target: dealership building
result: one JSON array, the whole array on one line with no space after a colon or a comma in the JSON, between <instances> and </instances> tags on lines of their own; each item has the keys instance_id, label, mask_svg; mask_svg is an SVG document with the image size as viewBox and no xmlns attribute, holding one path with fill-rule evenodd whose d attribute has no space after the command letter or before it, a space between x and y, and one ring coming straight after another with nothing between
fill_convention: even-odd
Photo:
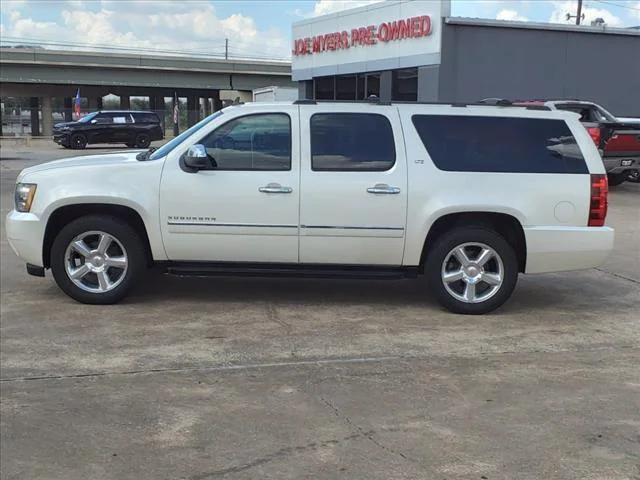
<instances>
[{"instance_id":1,"label":"dealership building","mask_svg":"<svg viewBox=\"0 0 640 480\"><path fill-rule=\"evenodd\" d=\"M640 116L640 31L636 29L611 28L605 25L565 25L450 17L450 0L420 1L401 0L382 2L297 22L293 24L292 79L298 82L300 98L324 100L362 100L374 95L385 101L474 102L487 98L526 99L578 99L595 101L619 116Z\"/></svg>"}]
</instances>

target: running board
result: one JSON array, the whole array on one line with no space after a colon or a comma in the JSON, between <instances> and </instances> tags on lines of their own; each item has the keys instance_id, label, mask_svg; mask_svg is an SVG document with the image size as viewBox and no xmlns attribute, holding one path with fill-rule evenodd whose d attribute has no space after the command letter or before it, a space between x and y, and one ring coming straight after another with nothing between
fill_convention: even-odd
<instances>
[{"instance_id":1,"label":"running board","mask_svg":"<svg viewBox=\"0 0 640 480\"><path fill-rule=\"evenodd\" d=\"M236 263L198 262L164 262L157 265L165 269L166 273L179 276L238 276L261 277L345 278L350 279L392 279L415 278L418 274L418 267L395 267L348 265L281 264L257 263Z\"/></svg>"}]
</instances>

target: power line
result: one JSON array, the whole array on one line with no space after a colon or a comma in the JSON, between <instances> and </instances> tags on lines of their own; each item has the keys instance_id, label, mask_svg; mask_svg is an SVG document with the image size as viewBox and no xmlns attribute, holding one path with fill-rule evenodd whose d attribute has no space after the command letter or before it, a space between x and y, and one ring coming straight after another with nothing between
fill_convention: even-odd
<instances>
[{"instance_id":1,"label":"power line","mask_svg":"<svg viewBox=\"0 0 640 480\"><path fill-rule=\"evenodd\" d=\"M289 60L288 58L278 57L267 52L262 52L257 54L229 44L227 52L224 44L206 51L198 50L179 50L163 49L144 47L130 47L96 44L87 44L69 41L55 41L35 38L19 37L11 37L3 36L0 40L0 46L6 46L13 45L37 46L68 47L89 50L95 50L120 51L132 53L158 54L189 55L193 56L224 59L228 51L230 60L233 55L236 58L257 59L279 61Z\"/></svg>"},{"instance_id":2,"label":"power line","mask_svg":"<svg viewBox=\"0 0 640 480\"><path fill-rule=\"evenodd\" d=\"M600 3L614 6L631 10L638 11L640 12L640 8L634 7L627 5L619 4L617 3L604 0L590 0L592 1Z\"/></svg>"},{"instance_id":3,"label":"power line","mask_svg":"<svg viewBox=\"0 0 640 480\"><path fill-rule=\"evenodd\" d=\"M2 37L1 43L12 44L18 44L36 46L40 46L44 45L49 46L80 47L87 48L116 50L121 51L163 53L202 55L223 54L222 50L217 51L212 50L207 52L199 51L178 50L160 49L145 47L130 47L96 44L86 44L68 41L64 42L41 39L29 38L7 37Z\"/></svg>"}]
</instances>

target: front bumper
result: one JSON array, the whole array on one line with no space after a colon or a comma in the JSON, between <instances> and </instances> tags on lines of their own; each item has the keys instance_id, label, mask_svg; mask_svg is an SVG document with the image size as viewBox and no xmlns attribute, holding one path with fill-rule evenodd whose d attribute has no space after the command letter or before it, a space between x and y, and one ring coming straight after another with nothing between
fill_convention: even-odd
<instances>
[{"instance_id":1,"label":"front bumper","mask_svg":"<svg viewBox=\"0 0 640 480\"><path fill-rule=\"evenodd\" d=\"M640 170L640 157L632 157L617 156L613 157L603 157L603 161L607 174L614 174L628 172L626 171Z\"/></svg>"},{"instance_id":2,"label":"front bumper","mask_svg":"<svg viewBox=\"0 0 640 480\"><path fill-rule=\"evenodd\" d=\"M31 265L41 267L43 266L42 250L44 235L44 229L39 217L32 213L23 213L13 210L7 215L5 224L8 243L16 255Z\"/></svg>"},{"instance_id":3,"label":"front bumper","mask_svg":"<svg viewBox=\"0 0 640 480\"><path fill-rule=\"evenodd\" d=\"M548 227L524 227L527 252L527 257L525 273L542 273L586 269L596 267L603 264L613 249L615 232L611 227L559 227L552 226Z\"/></svg>"},{"instance_id":4,"label":"front bumper","mask_svg":"<svg viewBox=\"0 0 640 480\"><path fill-rule=\"evenodd\" d=\"M54 132L53 138L54 142L60 145L67 147L69 146L69 135L66 133L56 133Z\"/></svg>"}]
</instances>

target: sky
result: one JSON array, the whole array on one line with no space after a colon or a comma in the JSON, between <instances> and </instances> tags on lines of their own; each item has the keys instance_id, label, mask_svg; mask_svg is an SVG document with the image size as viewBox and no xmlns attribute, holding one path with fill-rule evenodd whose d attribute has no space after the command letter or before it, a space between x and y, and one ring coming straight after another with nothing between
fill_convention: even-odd
<instances>
[{"instance_id":1,"label":"sky","mask_svg":"<svg viewBox=\"0 0 640 480\"><path fill-rule=\"evenodd\" d=\"M382 0L275 0L249 1L183 0L179 1L157 0L0 0L0 36L3 42L63 42L71 49L75 45L91 45L148 51L158 50L188 52L199 52L210 55L224 55L226 37L229 42L230 57L273 58L290 59L291 43L291 24L295 21L358 6ZM452 16L541 22L568 23L565 17L567 12L575 13L578 0L452 0ZM585 24L600 16L611 27L640 26L640 0L584 0Z\"/></svg>"}]
</instances>

